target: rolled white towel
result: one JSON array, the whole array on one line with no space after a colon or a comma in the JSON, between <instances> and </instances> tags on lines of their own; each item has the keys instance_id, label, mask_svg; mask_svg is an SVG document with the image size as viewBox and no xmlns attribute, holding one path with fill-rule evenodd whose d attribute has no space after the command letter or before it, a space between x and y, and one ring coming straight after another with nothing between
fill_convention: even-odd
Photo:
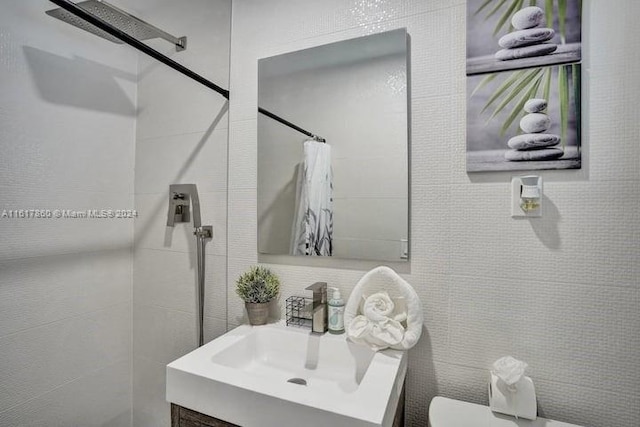
<instances>
[{"instance_id":1,"label":"rolled white towel","mask_svg":"<svg viewBox=\"0 0 640 427\"><path fill-rule=\"evenodd\" d=\"M385 349L400 344L404 338L405 330L403 326L398 322L392 319L386 319L378 322L372 322L371 331L369 338L369 342L373 345L377 347L377 349Z\"/></svg>"},{"instance_id":2,"label":"rolled white towel","mask_svg":"<svg viewBox=\"0 0 640 427\"><path fill-rule=\"evenodd\" d=\"M386 318L380 321L373 321L362 315L358 315L352 320L347 328L347 334L350 340L357 343L367 345L375 351L382 350L393 346L398 345L402 342L404 335L404 327L398 322L392 319Z\"/></svg>"},{"instance_id":3,"label":"rolled white towel","mask_svg":"<svg viewBox=\"0 0 640 427\"><path fill-rule=\"evenodd\" d=\"M376 321L381 321L391 317L395 309L395 305L387 292L384 291L373 294L366 298L363 307L363 313L369 320Z\"/></svg>"},{"instance_id":4,"label":"rolled white towel","mask_svg":"<svg viewBox=\"0 0 640 427\"><path fill-rule=\"evenodd\" d=\"M347 335L354 341L363 343L365 339L371 332L371 321L362 315L357 315L348 326L347 331Z\"/></svg>"},{"instance_id":5,"label":"rolled white towel","mask_svg":"<svg viewBox=\"0 0 640 427\"><path fill-rule=\"evenodd\" d=\"M364 295L371 292L381 292L386 291L395 296L391 299L395 304L395 312L390 319L399 322L403 322L406 326L402 340L390 347L398 350L407 350L413 347L418 341L421 335L423 326L423 316L421 303L414 289L393 270L384 266L380 266L366 273L358 282L353 290L345 307L344 317L346 330L350 331L350 324L360 315L365 313L364 306L367 299Z\"/></svg>"},{"instance_id":6,"label":"rolled white towel","mask_svg":"<svg viewBox=\"0 0 640 427\"><path fill-rule=\"evenodd\" d=\"M405 322L407 318L407 311L406 302L404 297L392 297L385 290L368 296L364 295L362 297L363 300L360 311L371 320L378 321L390 318L399 322Z\"/></svg>"},{"instance_id":7,"label":"rolled white towel","mask_svg":"<svg viewBox=\"0 0 640 427\"><path fill-rule=\"evenodd\" d=\"M382 291L373 294L366 298L363 304L363 315L356 316L347 328L347 333L350 339L355 342L366 344L376 351L399 345L403 340L405 332L405 328L395 317L406 318L406 313L394 314L396 307L392 299L386 291Z\"/></svg>"}]
</instances>

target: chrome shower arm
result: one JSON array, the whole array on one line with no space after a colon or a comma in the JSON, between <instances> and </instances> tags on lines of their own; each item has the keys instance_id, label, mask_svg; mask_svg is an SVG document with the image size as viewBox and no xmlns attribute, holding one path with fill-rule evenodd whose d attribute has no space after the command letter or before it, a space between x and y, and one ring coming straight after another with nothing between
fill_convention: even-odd
<instances>
[{"instance_id":1,"label":"chrome shower arm","mask_svg":"<svg viewBox=\"0 0 640 427\"><path fill-rule=\"evenodd\" d=\"M103 0L99 0L100 3L121 14L142 28L150 34L158 38L161 38L175 45L176 47L176 51L181 51L186 50L187 42L187 36L178 37L174 36L147 22L137 17L132 15L121 9Z\"/></svg>"},{"instance_id":2,"label":"chrome shower arm","mask_svg":"<svg viewBox=\"0 0 640 427\"><path fill-rule=\"evenodd\" d=\"M124 42L116 35L104 30L87 17L89 15L96 19L106 22L110 25L138 40L147 40L155 38L161 38L175 45L177 51L186 50L186 37L176 37L141 19L103 0L87 0L77 3L72 3L67 0L59 1L50 0L60 6L60 8L46 11L46 14L113 42L120 44ZM87 16L80 15L78 11L83 11Z\"/></svg>"},{"instance_id":3,"label":"chrome shower arm","mask_svg":"<svg viewBox=\"0 0 640 427\"><path fill-rule=\"evenodd\" d=\"M197 82L215 91L227 99L229 99L229 91L224 89L200 75L147 45L134 37L114 26L102 19L88 12L83 8L68 0L49 0L61 8L94 26L105 33L127 44L161 62Z\"/></svg>"}]
</instances>

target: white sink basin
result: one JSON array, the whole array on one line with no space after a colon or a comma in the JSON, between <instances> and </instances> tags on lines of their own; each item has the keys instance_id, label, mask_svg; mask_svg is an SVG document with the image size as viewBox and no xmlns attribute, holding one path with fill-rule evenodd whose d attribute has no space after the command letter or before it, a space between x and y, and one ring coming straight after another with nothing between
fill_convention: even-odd
<instances>
[{"instance_id":1,"label":"white sink basin","mask_svg":"<svg viewBox=\"0 0 640 427\"><path fill-rule=\"evenodd\" d=\"M376 353L365 347L348 342L345 335L314 335L306 330L288 327L280 323L255 327L247 325L241 326L167 365L167 400L177 404L244 427L277 427L298 425L313 426L391 426L406 373L406 353L390 350Z\"/></svg>"}]
</instances>

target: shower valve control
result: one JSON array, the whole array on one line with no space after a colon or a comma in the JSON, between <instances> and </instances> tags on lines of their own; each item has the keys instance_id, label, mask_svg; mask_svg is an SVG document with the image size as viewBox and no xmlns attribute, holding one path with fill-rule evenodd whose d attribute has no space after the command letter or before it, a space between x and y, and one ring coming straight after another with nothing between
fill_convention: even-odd
<instances>
[{"instance_id":1,"label":"shower valve control","mask_svg":"<svg viewBox=\"0 0 640 427\"><path fill-rule=\"evenodd\" d=\"M190 199L188 194L182 193L173 193L170 203L170 208L173 215L173 223L181 223L190 221Z\"/></svg>"}]
</instances>

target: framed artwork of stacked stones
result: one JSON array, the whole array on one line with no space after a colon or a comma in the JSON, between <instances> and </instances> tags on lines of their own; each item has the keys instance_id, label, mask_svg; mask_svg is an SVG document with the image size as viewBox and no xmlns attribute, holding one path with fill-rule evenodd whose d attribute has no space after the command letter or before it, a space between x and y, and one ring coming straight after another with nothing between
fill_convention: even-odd
<instances>
[{"instance_id":1,"label":"framed artwork of stacked stones","mask_svg":"<svg viewBox=\"0 0 640 427\"><path fill-rule=\"evenodd\" d=\"M581 167L580 103L581 87L581 0L467 0L467 172L536 170L547 169L576 169Z\"/></svg>"}]
</instances>

